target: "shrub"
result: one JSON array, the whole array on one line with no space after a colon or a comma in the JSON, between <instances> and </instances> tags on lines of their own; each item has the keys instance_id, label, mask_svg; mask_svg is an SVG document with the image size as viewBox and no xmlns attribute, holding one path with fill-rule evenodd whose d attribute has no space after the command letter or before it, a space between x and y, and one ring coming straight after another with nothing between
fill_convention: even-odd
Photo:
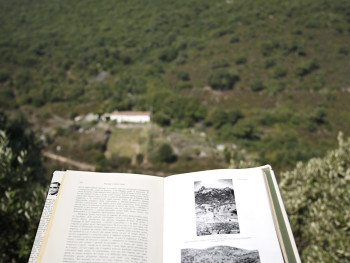
<instances>
[{"instance_id":1,"label":"shrub","mask_svg":"<svg viewBox=\"0 0 350 263\"><path fill-rule=\"evenodd\" d=\"M261 80L256 80L252 82L250 86L251 90L255 92L257 92L265 89L266 88L264 84L263 84Z\"/></svg>"},{"instance_id":2,"label":"shrub","mask_svg":"<svg viewBox=\"0 0 350 263\"><path fill-rule=\"evenodd\" d=\"M187 58L188 58L186 54L180 54L175 61L177 63L175 64L181 65L185 64L187 62Z\"/></svg>"},{"instance_id":3,"label":"shrub","mask_svg":"<svg viewBox=\"0 0 350 263\"><path fill-rule=\"evenodd\" d=\"M220 139L220 140L227 141L232 141L236 139L237 138L233 133L233 126L231 124L227 123L226 123L220 127L217 132Z\"/></svg>"},{"instance_id":4,"label":"shrub","mask_svg":"<svg viewBox=\"0 0 350 263\"><path fill-rule=\"evenodd\" d=\"M238 55L235 59L234 57L234 60L237 65L241 64L245 64L247 61L247 60L246 56L242 55L239 56Z\"/></svg>"},{"instance_id":5,"label":"shrub","mask_svg":"<svg viewBox=\"0 0 350 263\"><path fill-rule=\"evenodd\" d=\"M226 147L225 147L223 152L225 161L229 164L232 158L232 154L230 150Z\"/></svg>"},{"instance_id":6,"label":"shrub","mask_svg":"<svg viewBox=\"0 0 350 263\"><path fill-rule=\"evenodd\" d=\"M282 42L280 48L282 52L283 55L287 55L294 52L297 53L298 49L303 50L303 45L304 44L294 41L290 41L292 42ZM303 53L305 51L301 52Z\"/></svg>"},{"instance_id":7,"label":"shrub","mask_svg":"<svg viewBox=\"0 0 350 263\"><path fill-rule=\"evenodd\" d=\"M66 129L62 128L63 127L59 127L56 129L55 136L60 136L58 137L65 136L67 133Z\"/></svg>"},{"instance_id":8,"label":"shrub","mask_svg":"<svg viewBox=\"0 0 350 263\"><path fill-rule=\"evenodd\" d=\"M270 112L266 112L261 116L260 116L259 120L260 124L267 126L270 126L275 123L275 119L273 114Z\"/></svg>"},{"instance_id":9,"label":"shrub","mask_svg":"<svg viewBox=\"0 0 350 263\"><path fill-rule=\"evenodd\" d=\"M302 33L303 33L301 29L297 28L293 29L291 31L292 34L297 35L302 35Z\"/></svg>"},{"instance_id":10,"label":"shrub","mask_svg":"<svg viewBox=\"0 0 350 263\"><path fill-rule=\"evenodd\" d=\"M320 21L314 17L310 17L308 21L305 24L306 28L314 29L319 28L320 28L321 24L320 26Z\"/></svg>"},{"instance_id":11,"label":"shrub","mask_svg":"<svg viewBox=\"0 0 350 263\"><path fill-rule=\"evenodd\" d=\"M2 87L0 91L0 104L4 110L5 108L9 109L17 107L16 106L16 104L14 100L14 96L12 91L10 87Z\"/></svg>"},{"instance_id":12,"label":"shrub","mask_svg":"<svg viewBox=\"0 0 350 263\"><path fill-rule=\"evenodd\" d=\"M234 136L238 138L243 139L254 140L259 139L259 137L255 124L252 122L247 120L243 120L239 122L234 126L232 131Z\"/></svg>"},{"instance_id":13,"label":"shrub","mask_svg":"<svg viewBox=\"0 0 350 263\"><path fill-rule=\"evenodd\" d=\"M77 112L73 111L74 112L71 112L69 117L71 120L75 120L73 119L79 115Z\"/></svg>"},{"instance_id":14,"label":"shrub","mask_svg":"<svg viewBox=\"0 0 350 263\"><path fill-rule=\"evenodd\" d=\"M0 211L0 233L2 237L7 237L0 240L0 262L27 262L32 246L45 199L47 181L42 163L42 158L40 152L41 147L38 143L33 133L29 130L25 120L21 118L14 120L8 121L6 116L0 112L0 198L1 202Z\"/></svg>"},{"instance_id":15,"label":"shrub","mask_svg":"<svg viewBox=\"0 0 350 263\"><path fill-rule=\"evenodd\" d=\"M268 58L265 60L264 67L267 69L273 67L276 63L274 59L270 58Z\"/></svg>"},{"instance_id":16,"label":"shrub","mask_svg":"<svg viewBox=\"0 0 350 263\"><path fill-rule=\"evenodd\" d=\"M241 40L240 39L237 35L233 35L230 39L230 43L237 43Z\"/></svg>"},{"instance_id":17,"label":"shrub","mask_svg":"<svg viewBox=\"0 0 350 263\"><path fill-rule=\"evenodd\" d=\"M306 56L307 54L303 45L298 45L298 47L296 51L296 54L299 56Z\"/></svg>"},{"instance_id":18,"label":"shrub","mask_svg":"<svg viewBox=\"0 0 350 263\"><path fill-rule=\"evenodd\" d=\"M271 125L275 123L294 123L292 122L296 120L295 119L299 120L300 117L296 118L294 115L296 111L289 107L291 106L282 106L278 107L272 111L268 111L263 114L260 119L260 123L263 125L267 125L267 126Z\"/></svg>"},{"instance_id":19,"label":"shrub","mask_svg":"<svg viewBox=\"0 0 350 263\"><path fill-rule=\"evenodd\" d=\"M260 49L263 56L270 56L274 51L274 50L279 48L279 43L275 41L267 41L265 42L260 45Z\"/></svg>"},{"instance_id":20,"label":"shrub","mask_svg":"<svg viewBox=\"0 0 350 263\"><path fill-rule=\"evenodd\" d=\"M107 168L108 166L109 168L110 163L108 159L107 160L103 152L99 152L95 154L95 161L98 167L97 169L99 170L103 170Z\"/></svg>"},{"instance_id":21,"label":"shrub","mask_svg":"<svg viewBox=\"0 0 350 263\"><path fill-rule=\"evenodd\" d=\"M170 48L172 47L164 49L160 52L159 56L159 59L165 62L170 62L177 58L178 54L178 51L174 48Z\"/></svg>"},{"instance_id":22,"label":"shrub","mask_svg":"<svg viewBox=\"0 0 350 263\"><path fill-rule=\"evenodd\" d=\"M82 150L86 152L87 151L91 151L89 150L93 149L93 142L91 141L84 141L82 144L81 149L82 147Z\"/></svg>"},{"instance_id":23,"label":"shrub","mask_svg":"<svg viewBox=\"0 0 350 263\"><path fill-rule=\"evenodd\" d=\"M231 125L235 125L238 121L239 120L244 117L241 111L237 109L233 109L228 111L227 112L227 122L231 124Z\"/></svg>"},{"instance_id":24,"label":"shrub","mask_svg":"<svg viewBox=\"0 0 350 263\"><path fill-rule=\"evenodd\" d=\"M229 62L228 64L227 60L223 59L216 59L212 61L210 65L211 69L224 68L230 67L229 66Z\"/></svg>"},{"instance_id":25,"label":"shrub","mask_svg":"<svg viewBox=\"0 0 350 263\"><path fill-rule=\"evenodd\" d=\"M315 60L311 60L307 61L302 63L303 64L298 65L295 71L295 74L298 76L302 77L309 74L314 71L318 69L319 69L319 63Z\"/></svg>"},{"instance_id":26,"label":"shrub","mask_svg":"<svg viewBox=\"0 0 350 263\"><path fill-rule=\"evenodd\" d=\"M164 69L161 64L160 62L156 62L158 63L153 63L147 67L146 72L147 75L154 76L165 73Z\"/></svg>"},{"instance_id":27,"label":"shrub","mask_svg":"<svg viewBox=\"0 0 350 263\"><path fill-rule=\"evenodd\" d=\"M176 87L178 91L179 90L188 89L192 88L192 83L188 81L182 81L178 83Z\"/></svg>"},{"instance_id":28,"label":"shrub","mask_svg":"<svg viewBox=\"0 0 350 263\"><path fill-rule=\"evenodd\" d=\"M333 128L332 127L328 119L328 117L326 109L322 107L318 107L308 114L306 121L305 126L308 131L313 132L317 130L319 126L324 125L324 128L325 126L327 130L331 130Z\"/></svg>"},{"instance_id":29,"label":"shrub","mask_svg":"<svg viewBox=\"0 0 350 263\"><path fill-rule=\"evenodd\" d=\"M280 78L285 77L287 74L287 68L283 66L277 66L274 71L273 73L273 77L277 79Z\"/></svg>"},{"instance_id":30,"label":"shrub","mask_svg":"<svg viewBox=\"0 0 350 263\"><path fill-rule=\"evenodd\" d=\"M338 53L342 55L348 55L349 53L349 47L347 46L342 46L338 48Z\"/></svg>"},{"instance_id":31,"label":"shrub","mask_svg":"<svg viewBox=\"0 0 350 263\"><path fill-rule=\"evenodd\" d=\"M243 118L243 115L240 110L234 109L227 111L221 110L223 109L215 109L215 110L211 112L208 116L206 120L207 125L212 125L215 129L219 129L222 126L226 124L235 125L238 121L239 119Z\"/></svg>"},{"instance_id":32,"label":"shrub","mask_svg":"<svg viewBox=\"0 0 350 263\"><path fill-rule=\"evenodd\" d=\"M350 212L348 208L350 201L349 189L350 159L350 140L344 141L341 132L338 137L339 143L339 147L335 150L331 151L323 158L314 158L304 164L299 162L294 170L287 172L281 174L280 188L284 202L294 234L302 262L348 262L349 257L348 250L348 235Z\"/></svg>"},{"instance_id":33,"label":"shrub","mask_svg":"<svg viewBox=\"0 0 350 263\"><path fill-rule=\"evenodd\" d=\"M113 168L128 167L130 167L131 163L131 158L126 156L121 156L123 155L113 153L109 161L108 162Z\"/></svg>"},{"instance_id":34,"label":"shrub","mask_svg":"<svg viewBox=\"0 0 350 263\"><path fill-rule=\"evenodd\" d=\"M161 126L169 126L171 122L170 116L162 112L159 112L152 115L152 121L153 121L157 123Z\"/></svg>"},{"instance_id":35,"label":"shrub","mask_svg":"<svg viewBox=\"0 0 350 263\"><path fill-rule=\"evenodd\" d=\"M185 50L188 46L188 41L187 41L183 39L179 41L178 42L176 45L176 49L179 50Z\"/></svg>"},{"instance_id":36,"label":"shrub","mask_svg":"<svg viewBox=\"0 0 350 263\"><path fill-rule=\"evenodd\" d=\"M165 143L161 145L158 150L159 159L161 162L165 162L170 163L176 161L176 156L173 152L173 150L169 143Z\"/></svg>"},{"instance_id":37,"label":"shrub","mask_svg":"<svg viewBox=\"0 0 350 263\"><path fill-rule=\"evenodd\" d=\"M327 113L325 108L317 108L310 114L309 118L311 122L317 124L315 125L319 125L326 124L328 122Z\"/></svg>"},{"instance_id":38,"label":"shrub","mask_svg":"<svg viewBox=\"0 0 350 263\"><path fill-rule=\"evenodd\" d=\"M211 33L211 37L216 38L218 38L228 34L228 32L229 34L231 30L228 28L218 28L220 29L213 30Z\"/></svg>"},{"instance_id":39,"label":"shrub","mask_svg":"<svg viewBox=\"0 0 350 263\"><path fill-rule=\"evenodd\" d=\"M215 110L211 112L208 116L206 120L206 122L208 125L212 125L213 127L217 129L224 125L226 122L227 124L227 114L224 110L220 109L215 109Z\"/></svg>"},{"instance_id":40,"label":"shrub","mask_svg":"<svg viewBox=\"0 0 350 263\"><path fill-rule=\"evenodd\" d=\"M208 82L208 83L213 89L220 90L229 90L233 88L235 83L239 81L240 77L237 71L225 69L220 68L213 71L209 77Z\"/></svg>"},{"instance_id":41,"label":"shrub","mask_svg":"<svg viewBox=\"0 0 350 263\"><path fill-rule=\"evenodd\" d=\"M286 82L282 81L272 82L270 81L267 85L267 90L268 90L270 94L274 95L279 93L283 91L286 87Z\"/></svg>"},{"instance_id":42,"label":"shrub","mask_svg":"<svg viewBox=\"0 0 350 263\"><path fill-rule=\"evenodd\" d=\"M142 163L144 159L144 155L142 153L138 153L136 156L136 160L137 164L140 164L138 165L142 164Z\"/></svg>"},{"instance_id":43,"label":"shrub","mask_svg":"<svg viewBox=\"0 0 350 263\"><path fill-rule=\"evenodd\" d=\"M176 161L177 160L177 156L175 155L171 146L169 143L162 143L155 152L151 153L149 157L150 161L153 162L160 162L171 163Z\"/></svg>"},{"instance_id":44,"label":"shrub","mask_svg":"<svg viewBox=\"0 0 350 263\"><path fill-rule=\"evenodd\" d=\"M126 53L125 54L124 52L120 54L120 60L125 64L123 65L128 65L132 63L133 61L133 60L130 54Z\"/></svg>"},{"instance_id":45,"label":"shrub","mask_svg":"<svg viewBox=\"0 0 350 263\"><path fill-rule=\"evenodd\" d=\"M10 79L10 75L7 71L3 70L1 71L0 72L0 82L4 82Z\"/></svg>"},{"instance_id":46,"label":"shrub","mask_svg":"<svg viewBox=\"0 0 350 263\"><path fill-rule=\"evenodd\" d=\"M150 102L153 107L153 111L157 114L153 117L155 121L164 125L168 125L162 121L168 122L167 118L172 125L176 123L178 124L180 123L186 127L192 126L196 122L205 119L206 115L206 109L200 102L197 98L189 96L176 96L169 93L162 93L158 92L152 97ZM162 116L161 112L166 116Z\"/></svg>"},{"instance_id":47,"label":"shrub","mask_svg":"<svg viewBox=\"0 0 350 263\"><path fill-rule=\"evenodd\" d=\"M190 80L190 76L188 72L184 71L179 71L176 73L178 80L183 81L188 81Z\"/></svg>"}]
</instances>

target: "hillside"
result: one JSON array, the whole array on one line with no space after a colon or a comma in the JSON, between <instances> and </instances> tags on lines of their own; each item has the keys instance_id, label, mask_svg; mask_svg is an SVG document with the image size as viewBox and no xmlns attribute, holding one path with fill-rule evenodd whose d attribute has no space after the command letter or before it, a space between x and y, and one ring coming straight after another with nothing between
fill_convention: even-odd
<instances>
[{"instance_id":1,"label":"hillside","mask_svg":"<svg viewBox=\"0 0 350 263\"><path fill-rule=\"evenodd\" d=\"M350 134L350 80L349 76L350 60L350 4L347 0L297 1L260 0L256 1L208 1L181 0L169 1L90 1L3 0L0 5L0 107L8 112L23 111L39 131L58 118L68 119L80 114L110 112L114 110L152 110L154 122L165 128L182 130L192 128L205 133L216 143L223 143L227 146L226 157L240 159L246 156L260 163L270 163L279 170L290 168L298 161L324 155L327 149L335 147L334 141L339 130L343 130L346 136ZM65 136L59 132L50 132L52 141L61 141L69 146L78 135L73 135L80 127L58 127L54 123L52 129L66 129ZM92 162L105 153L96 146L92 151L95 157L73 154L75 159ZM212 168L222 167L222 161L212 163Z\"/></svg>"}]
</instances>

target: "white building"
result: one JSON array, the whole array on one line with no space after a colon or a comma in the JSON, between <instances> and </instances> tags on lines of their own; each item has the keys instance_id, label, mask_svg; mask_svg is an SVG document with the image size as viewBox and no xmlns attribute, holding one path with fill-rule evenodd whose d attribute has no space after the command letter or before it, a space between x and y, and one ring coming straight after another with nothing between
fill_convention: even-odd
<instances>
[{"instance_id":1,"label":"white building","mask_svg":"<svg viewBox=\"0 0 350 263\"><path fill-rule=\"evenodd\" d=\"M115 112L103 114L101 118L106 121L107 120L115 121L118 123L126 122L133 123L149 123L151 120L151 112L146 112L128 111L113 111Z\"/></svg>"}]
</instances>

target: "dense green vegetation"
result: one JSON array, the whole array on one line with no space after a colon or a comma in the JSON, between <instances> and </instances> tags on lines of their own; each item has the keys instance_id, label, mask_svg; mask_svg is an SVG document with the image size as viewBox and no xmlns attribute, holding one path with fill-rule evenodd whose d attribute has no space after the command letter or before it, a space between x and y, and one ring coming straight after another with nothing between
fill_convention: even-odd
<instances>
[{"instance_id":1,"label":"dense green vegetation","mask_svg":"<svg viewBox=\"0 0 350 263\"><path fill-rule=\"evenodd\" d=\"M344 140L341 132L338 139L339 141L339 148L330 152L323 158L313 158L307 163L298 163L295 169L288 172L282 173L280 185L285 204L295 236L300 254L303 262L350 262L350 255L348 249L350 231L349 226L350 213L348 208L350 203L349 188L350 190L350 139Z\"/></svg>"},{"instance_id":2,"label":"dense green vegetation","mask_svg":"<svg viewBox=\"0 0 350 263\"><path fill-rule=\"evenodd\" d=\"M1 252L0 257L0 262L26 262L28 258L42 211L45 198L45 186L47 186L47 182L41 161L40 149L33 133L29 130L23 118L19 118L8 120L6 116L0 112L0 218L0 231L1 235L0 244L0 248Z\"/></svg>"},{"instance_id":3,"label":"dense green vegetation","mask_svg":"<svg viewBox=\"0 0 350 263\"><path fill-rule=\"evenodd\" d=\"M66 118L88 112L102 113L114 110L152 110L155 122L162 126L182 129L195 126L208 132L213 139L219 142L233 142L253 153L258 152L257 161L271 163L278 169L292 167L297 160L305 160L335 146L333 142L339 129L349 135L350 127L343 124L350 122L350 106L340 103L350 99L348 70L350 66L349 52L350 35L350 6L346 0L299 1L180 1L164 1L160 2L135 0L126 2L86 1L35 1L16 0L0 2L1 27L0 32L0 105L8 111L29 107L43 119L57 115ZM243 115L236 121L230 121L224 125L212 124L207 121L219 111L236 114L238 108ZM285 141L278 150L274 147Z\"/></svg>"},{"instance_id":4,"label":"dense green vegetation","mask_svg":"<svg viewBox=\"0 0 350 263\"><path fill-rule=\"evenodd\" d=\"M76 160L96 164L99 170L145 172L160 171L164 174L223 167L232 159L236 165L245 160L271 164L277 172L294 168L297 161L306 161L313 157L322 157L330 149L334 148L338 131L342 130L346 136L350 136L350 56L350 3L346 0L313 0L280 1L274 0L238 1L180 0L165 1L133 0L128 1L2 0L0 6L0 108L10 115L22 112L35 130L39 131L46 149L53 151L59 148L61 154ZM1 147L13 157L0 158L7 170L1 171L2 178L14 173L14 178L1 185L4 189L16 181L17 174L27 175L31 190L42 183L43 169L31 172L42 165L29 155L40 156L33 136L21 129L22 123L2 121ZM74 117L91 112L100 114L117 110L143 110L152 111L153 122L163 129L155 137L151 134L143 137L147 141L131 142L138 146L125 156L121 151L132 144L114 146L105 139L109 133L114 141L119 142L111 123L107 128L98 128L99 122L73 122ZM12 248L7 260L17 254L22 259L28 251L28 246L3 244ZM28 231L28 221L23 222L20 229L14 228L14 240L23 233L29 233L23 240L29 240L32 232ZM28 156L24 163L11 166L24 151ZM36 207L42 204L31 199L25 194L24 200L29 200ZM224 145L223 152L214 150L220 145ZM10 189L23 189L22 184ZM307 246L299 242L301 250Z\"/></svg>"}]
</instances>

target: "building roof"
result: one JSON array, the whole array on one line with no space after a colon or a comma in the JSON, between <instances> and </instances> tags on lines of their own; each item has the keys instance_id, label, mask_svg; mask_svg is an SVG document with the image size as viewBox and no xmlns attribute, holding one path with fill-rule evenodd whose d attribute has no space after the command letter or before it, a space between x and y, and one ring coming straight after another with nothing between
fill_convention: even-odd
<instances>
[{"instance_id":1,"label":"building roof","mask_svg":"<svg viewBox=\"0 0 350 263\"><path fill-rule=\"evenodd\" d=\"M115 111L110 114L111 115L117 116L115 115L122 116L150 116L151 114L151 112L132 111Z\"/></svg>"}]
</instances>

